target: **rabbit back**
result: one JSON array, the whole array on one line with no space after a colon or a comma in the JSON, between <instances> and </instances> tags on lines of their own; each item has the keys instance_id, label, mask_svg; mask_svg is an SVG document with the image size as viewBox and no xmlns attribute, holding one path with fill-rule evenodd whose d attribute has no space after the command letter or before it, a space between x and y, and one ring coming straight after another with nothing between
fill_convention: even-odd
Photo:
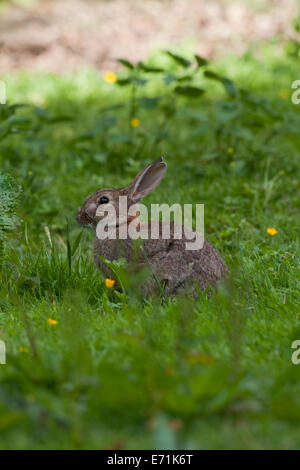
<instances>
[{"instance_id":1,"label":"rabbit back","mask_svg":"<svg viewBox=\"0 0 300 470\"><path fill-rule=\"evenodd\" d=\"M152 275L145 284L144 289L147 295L157 289L157 279L163 284L165 291L167 295L174 295L187 288L192 294L196 295L197 290L196 285L203 291L211 286L215 288L217 281L228 275L228 268L218 251L204 239L202 249L192 250L186 250L186 243L190 241L186 238L184 230L182 230L182 239L175 238L179 225L170 221L170 236L166 239L161 237L164 223L159 220L159 232L160 238L142 240L142 248L137 254L134 245L133 240L130 238L123 240L118 239L114 240L109 239L101 240L95 237L94 244L94 259L97 266L104 275L113 278L113 273L98 256L100 255L111 261L121 258L125 258L128 263L134 262L141 267L150 266L156 278ZM148 229L150 234L150 224L148 224Z\"/></svg>"}]
</instances>

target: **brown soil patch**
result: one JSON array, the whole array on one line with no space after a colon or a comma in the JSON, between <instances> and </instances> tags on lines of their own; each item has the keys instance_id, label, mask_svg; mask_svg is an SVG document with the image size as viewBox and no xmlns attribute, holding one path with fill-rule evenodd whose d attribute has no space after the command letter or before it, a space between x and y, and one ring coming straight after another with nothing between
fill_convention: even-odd
<instances>
[{"instance_id":1,"label":"brown soil patch","mask_svg":"<svg viewBox=\"0 0 300 470\"><path fill-rule=\"evenodd\" d=\"M4 43L0 51L0 71L5 72L20 69L40 70L62 73L83 66L93 66L101 70L116 69L115 59L121 56L136 61L146 58L156 46L176 46L189 37L195 41L195 52L208 58L212 58L229 52L242 53L246 50L249 42L268 39L277 34L292 35L291 20L297 14L296 0L262 0L254 2L246 1L204 0L63 0L39 0L22 6L13 4L0 13L0 41Z\"/></svg>"}]
</instances>

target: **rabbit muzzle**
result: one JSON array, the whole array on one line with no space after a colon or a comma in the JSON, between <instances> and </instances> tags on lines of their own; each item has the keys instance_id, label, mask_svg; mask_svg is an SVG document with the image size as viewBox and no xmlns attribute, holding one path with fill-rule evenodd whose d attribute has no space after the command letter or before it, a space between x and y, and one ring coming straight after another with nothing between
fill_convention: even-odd
<instances>
[{"instance_id":1,"label":"rabbit muzzle","mask_svg":"<svg viewBox=\"0 0 300 470\"><path fill-rule=\"evenodd\" d=\"M85 227L94 228L96 225L96 221L94 220L92 211L86 211L84 207L79 207L77 211L76 219L79 224ZM97 207L96 206L95 213L97 209Z\"/></svg>"}]
</instances>

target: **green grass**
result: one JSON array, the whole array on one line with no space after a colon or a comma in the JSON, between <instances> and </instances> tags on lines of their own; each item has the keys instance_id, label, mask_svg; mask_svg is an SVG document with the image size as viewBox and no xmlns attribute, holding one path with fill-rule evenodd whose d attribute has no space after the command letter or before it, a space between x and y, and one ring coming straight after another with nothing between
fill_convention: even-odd
<instances>
[{"instance_id":1,"label":"green grass","mask_svg":"<svg viewBox=\"0 0 300 470\"><path fill-rule=\"evenodd\" d=\"M96 71L86 70L72 76L38 75L29 72L3 77L7 85L9 103L28 103L35 106L18 108L13 116L11 108L3 107L0 125L0 155L2 172L12 175L22 188L16 212L18 218L4 233L0 291L0 338L7 343L7 364L0 366L0 449L177 448L299 448L300 393L300 366L291 364L292 342L300 338L299 249L300 107L279 96L298 77L299 60L285 55L281 43L275 42L259 49L259 61L251 52L240 58L228 57L220 64L210 64L205 68L232 79L225 81L228 94L220 82L204 77L202 66L193 76L182 81L177 78L191 74L164 54L157 55L150 63L168 70L169 86L163 83L164 73L143 74L150 82L121 86L105 83ZM205 293L196 301L186 298L162 304L155 299L140 299L133 290L138 278L133 277L130 295L121 297L108 289L92 261L92 232L85 230L78 246L76 241L81 231L75 220L76 210L85 197L100 187L125 186L143 165L163 154L168 164L168 172L163 183L145 202L205 203L205 237L222 253L232 271L231 282L208 297ZM197 98L176 94L172 88L183 85L204 88L204 94ZM130 128L129 119L139 117L141 124L137 129ZM272 237L267 234L267 227L275 227L279 232ZM48 318L57 320L57 325L49 325ZM133 73L124 69L123 78Z\"/></svg>"}]
</instances>

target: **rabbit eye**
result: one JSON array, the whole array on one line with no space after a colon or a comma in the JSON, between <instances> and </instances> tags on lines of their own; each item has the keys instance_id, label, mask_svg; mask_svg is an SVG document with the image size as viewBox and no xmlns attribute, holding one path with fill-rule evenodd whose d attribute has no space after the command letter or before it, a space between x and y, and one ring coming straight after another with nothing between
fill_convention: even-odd
<instances>
[{"instance_id":1,"label":"rabbit eye","mask_svg":"<svg viewBox=\"0 0 300 470\"><path fill-rule=\"evenodd\" d=\"M104 196L103 195L100 199L100 204L105 204L109 202L109 201L108 197Z\"/></svg>"}]
</instances>

